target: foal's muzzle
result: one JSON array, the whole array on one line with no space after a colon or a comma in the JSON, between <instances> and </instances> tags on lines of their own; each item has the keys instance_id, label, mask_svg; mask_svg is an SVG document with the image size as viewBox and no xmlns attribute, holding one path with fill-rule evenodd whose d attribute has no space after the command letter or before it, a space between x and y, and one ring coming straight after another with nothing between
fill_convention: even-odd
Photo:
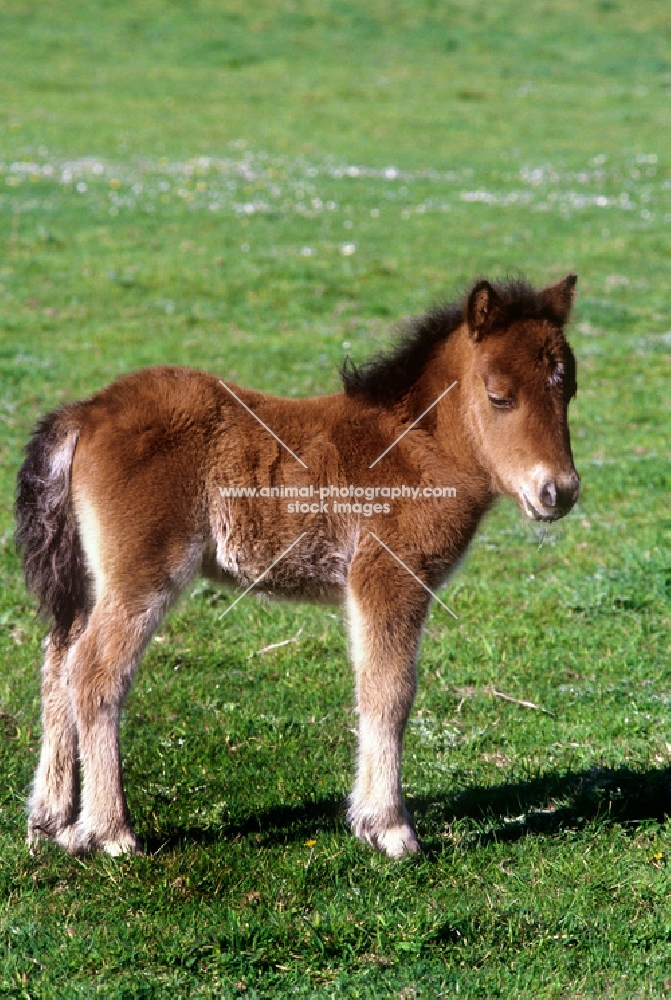
<instances>
[{"instance_id":1,"label":"foal's muzzle","mask_svg":"<svg viewBox=\"0 0 671 1000\"><path fill-rule=\"evenodd\" d=\"M573 470L569 473L546 478L539 487L537 498L532 499L523 491L522 496L526 513L535 520L546 521L554 521L566 515L574 505L578 498L580 489L580 480L577 471Z\"/></svg>"}]
</instances>

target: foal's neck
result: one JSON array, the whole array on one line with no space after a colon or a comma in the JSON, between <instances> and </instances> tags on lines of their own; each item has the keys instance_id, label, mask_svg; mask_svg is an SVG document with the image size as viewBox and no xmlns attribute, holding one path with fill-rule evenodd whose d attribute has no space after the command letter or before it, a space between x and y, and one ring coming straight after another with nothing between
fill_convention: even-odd
<instances>
[{"instance_id":1,"label":"foal's neck","mask_svg":"<svg viewBox=\"0 0 671 1000\"><path fill-rule=\"evenodd\" d=\"M470 426L472 416L469 411L477 378L474 368L473 342L465 324L447 337L432 353L406 401L404 419L416 420L425 413L418 426L431 436L449 466L472 481L477 494L482 493L482 502L489 505L496 495L490 472L483 466Z\"/></svg>"},{"instance_id":2,"label":"foal's neck","mask_svg":"<svg viewBox=\"0 0 671 1000\"><path fill-rule=\"evenodd\" d=\"M425 430L434 429L434 434L441 438L443 429L451 428L450 438L460 438L465 431L464 408L466 401L464 390L470 358L468 330L465 324L451 334L431 351L420 375L405 401L403 419L417 420L427 409L431 408L420 424Z\"/></svg>"}]
</instances>

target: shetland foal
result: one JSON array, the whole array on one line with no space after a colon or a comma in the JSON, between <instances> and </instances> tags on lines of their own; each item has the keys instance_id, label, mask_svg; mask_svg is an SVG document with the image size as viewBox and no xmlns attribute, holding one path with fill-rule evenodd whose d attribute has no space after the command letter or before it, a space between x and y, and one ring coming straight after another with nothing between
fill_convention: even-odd
<instances>
[{"instance_id":1,"label":"shetland foal","mask_svg":"<svg viewBox=\"0 0 671 1000\"><path fill-rule=\"evenodd\" d=\"M348 807L354 834L395 858L420 849L401 795L402 740L416 689L416 660L430 596L465 552L483 516L499 494L512 495L530 518L549 522L565 515L577 499L579 483L570 448L566 408L576 389L574 357L562 333L572 305L576 277L571 277L537 292L521 282L496 285L481 280L462 303L439 309L418 320L397 347L356 370L351 364L343 369L344 393L294 401L226 385L216 378L184 368L153 368L124 377L88 400L66 405L42 420L27 447L16 499L17 534L27 581L52 619L43 668L42 748L30 801L29 841L49 837L73 853L101 849L111 854L139 851L124 796L119 745L119 714L142 652L171 604L196 573L298 599L343 599L346 604L359 717L357 777ZM383 504L334 503L334 495L399 498L401 484L415 489L414 498ZM287 505L285 496L307 496L314 483L326 485L327 502ZM457 493L447 500L434 498L446 480ZM231 496L231 487L247 487L248 495Z\"/></svg>"}]
</instances>

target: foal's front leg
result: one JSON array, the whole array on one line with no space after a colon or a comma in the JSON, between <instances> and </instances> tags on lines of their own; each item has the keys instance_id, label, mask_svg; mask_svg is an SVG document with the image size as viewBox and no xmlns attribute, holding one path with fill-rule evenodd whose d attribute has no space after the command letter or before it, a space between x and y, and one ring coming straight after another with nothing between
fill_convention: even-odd
<instances>
[{"instance_id":1,"label":"foal's front leg","mask_svg":"<svg viewBox=\"0 0 671 1000\"><path fill-rule=\"evenodd\" d=\"M348 819L356 836L394 858L418 852L420 848L404 803L401 785L401 760L404 731L411 711L416 689L416 664L422 627L428 606L428 597L421 587L400 567L384 565L384 577L379 573L380 565L376 560L373 569L363 557L352 564L347 590L347 605L351 650L356 680L357 708L359 718L357 776L349 802Z\"/></svg>"}]
</instances>

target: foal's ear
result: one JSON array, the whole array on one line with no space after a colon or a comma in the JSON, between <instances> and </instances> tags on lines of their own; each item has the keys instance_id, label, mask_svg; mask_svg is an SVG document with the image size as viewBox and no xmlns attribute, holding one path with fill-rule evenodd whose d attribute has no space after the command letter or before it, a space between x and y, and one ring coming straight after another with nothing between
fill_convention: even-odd
<instances>
[{"instance_id":1,"label":"foal's ear","mask_svg":"<svg viewBox=\"0 0 671 1000\"><path fill-rule=\"evenodd\" d=\"M467 306L467 321L472 336L476 342L481 341L491 328L499 303L499 298L491 284L487 280L482 280L475 285L469 296Z\"/></svg>"},{"instance_id":2,"label":"foal's ear","mask_svg":"<svg viewBox=\"0 0 671 1000\"><path fill-rule=\"evenodd\" d=\"M567 322L572 308L575 296L575 288L578 279L577 275L571 274L555 285L546 287L541 293L541 297L544 307L551 311L558 321L563 325Z\"/></svg>"}]
</instances>

